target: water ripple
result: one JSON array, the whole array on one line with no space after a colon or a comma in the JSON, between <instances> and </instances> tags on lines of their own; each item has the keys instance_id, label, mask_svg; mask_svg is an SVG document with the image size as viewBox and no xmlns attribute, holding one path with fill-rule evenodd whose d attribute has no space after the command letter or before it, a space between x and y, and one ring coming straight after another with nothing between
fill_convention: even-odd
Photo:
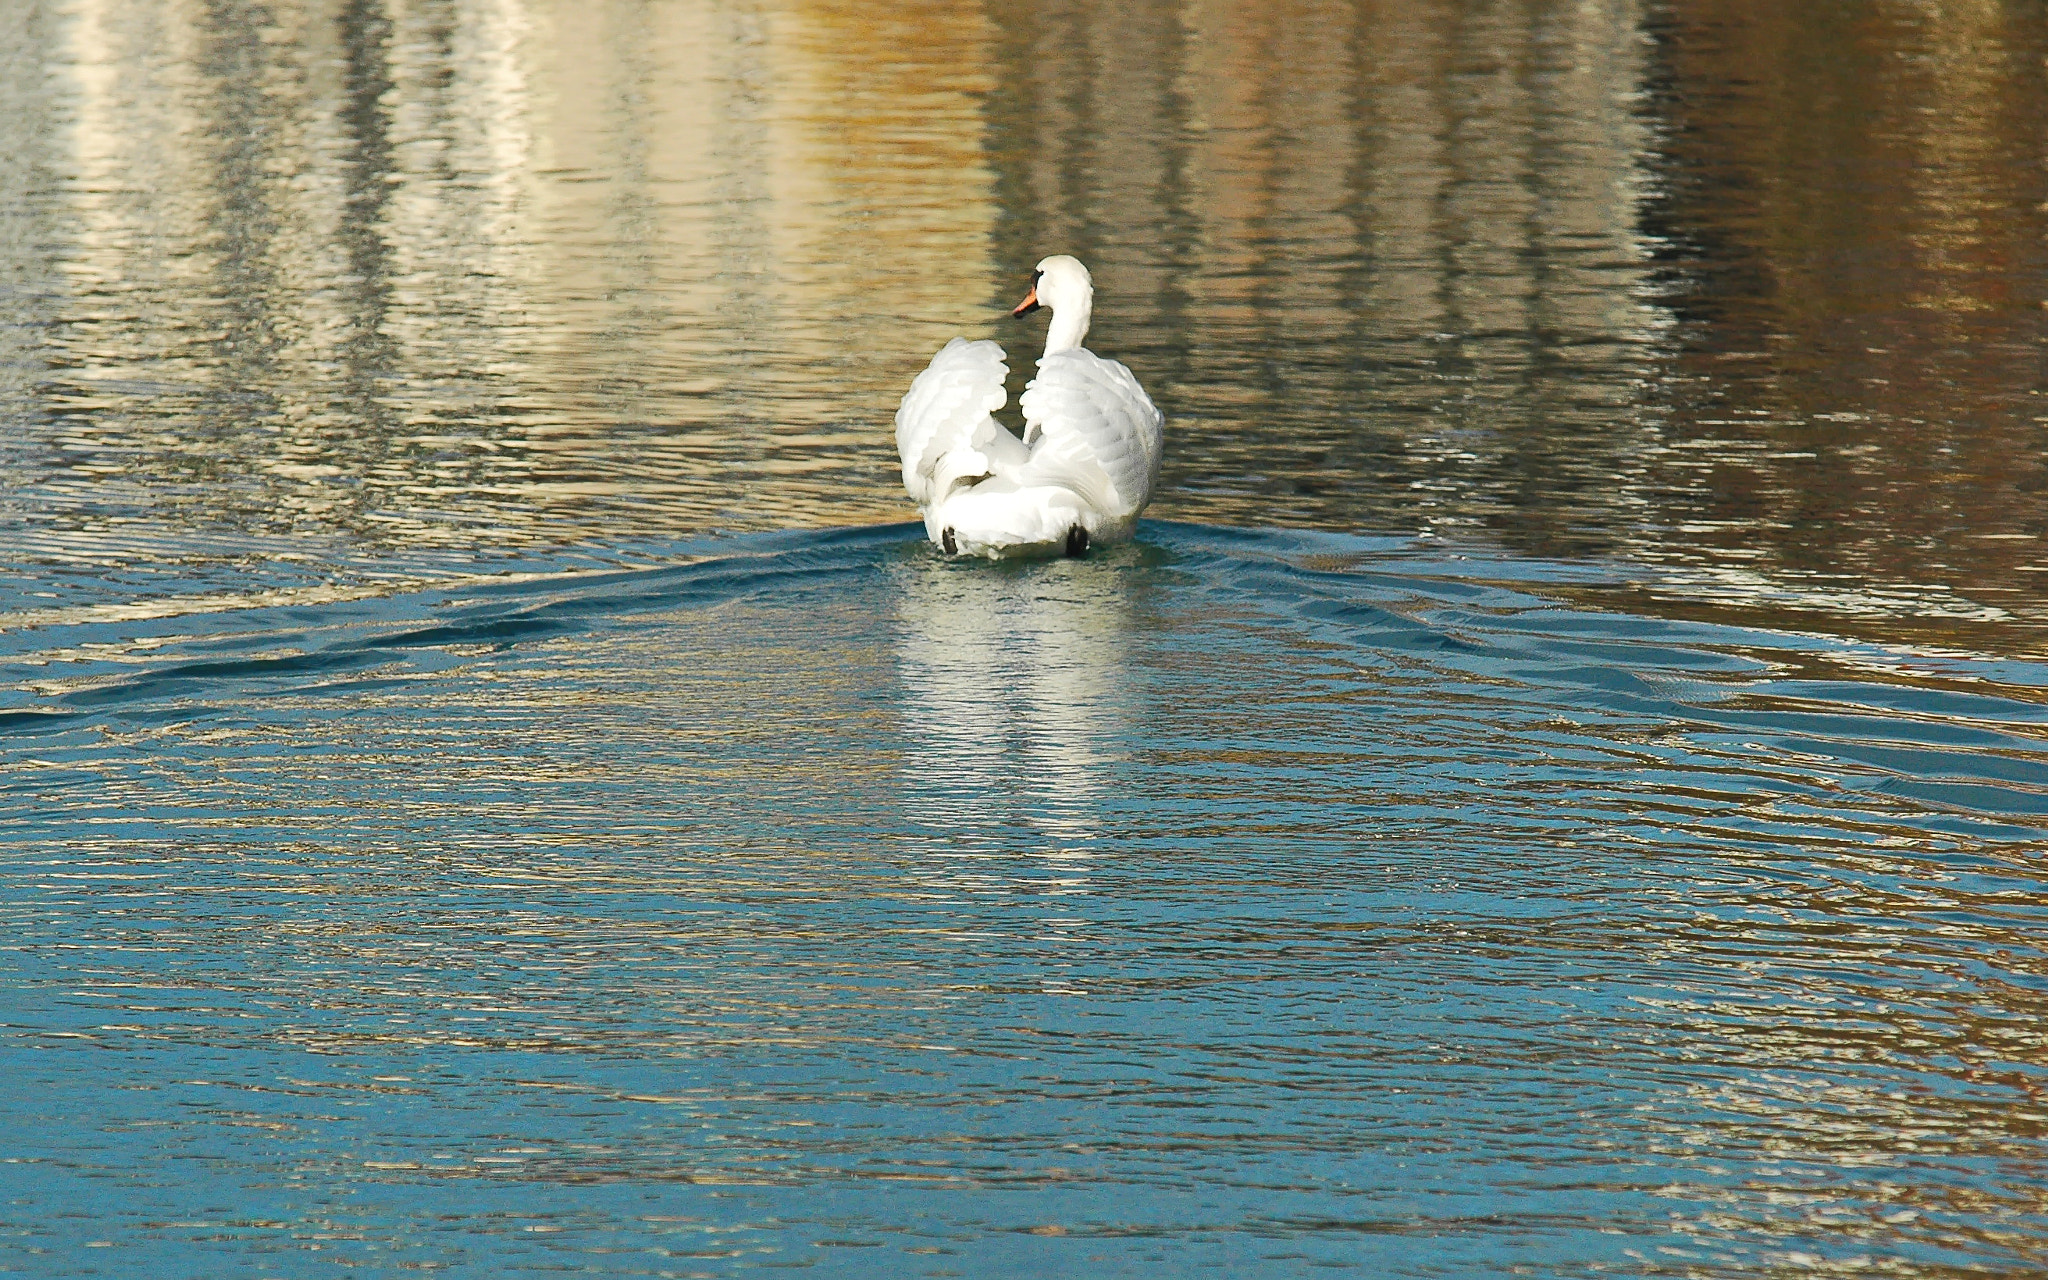
<instances>
[{"instance_id":1,"label":"water ripple","mask_svg":"<svg viewBox=\"0 0 2048 1280\"><path fill-rule=\"evenodd\" d=\"M379 595L117 620L88 616L11 631L0 825L11 1015L0 1037L47 1105L96 1117L14 1178L31 1212L116 1166L158 1186L89 1230L169 1258L331 1229L359 1259L482 1239L514 1271L638 1240L718 1270L875 1247L996 1267L1084 1248L1131 1272L1163 1241L1262 1270L1345 1260L1404 1275L1417 1238L1438 1272L1542 1255L1573 1274L1684 1250L1696 1275L1884 1264L1914 1272L2039 1264L2043 1068L2042 709L2038 668L1943 653L1924 682L1901 647L1568 607L1542 589L1543 568L1428 543L1150 525L1140 545L1086 561L1003 568L944 564L906 526L638 550L647 567L456 578ZM247 1219L222 1219L167 1162L201 1154L253 1192ZM40 1214L28 1240L73 1248L84 1230ZM371 1191L308 1213L295 1186ZM908 1239L888 1205L932 1195ZM524 1217L490 1217L504 1185L519 1185Z\"/></svg>"}]
</instances>

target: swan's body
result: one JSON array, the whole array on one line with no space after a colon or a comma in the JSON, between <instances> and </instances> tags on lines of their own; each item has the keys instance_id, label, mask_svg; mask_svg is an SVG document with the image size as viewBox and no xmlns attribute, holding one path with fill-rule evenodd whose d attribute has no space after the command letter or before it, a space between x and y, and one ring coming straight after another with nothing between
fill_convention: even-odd
<instances>
[{"instance_id":1,"label":"swan's body","mask_svg":"<svg viewBox=\"0 0 2048 1280\"><path fill-rule=\"evenodd\" d=\"M948 553L997 557L1079 553L1089 546L1126 540L1153 492L1162 453L1162 416L1127 368L1082 348L1092 309L1092 281L1078 260L1060 254L1041 261L1032 292L1013 313L1020 316L1044 304L1055 313L1038 371L1020 399L1027 427L1021 440L992 417L1007 401L1005 353L999 343L955 338L938 352L904 397L894 422L906 489L922 510L929 538Z\"/></svg>"}]
</instances>

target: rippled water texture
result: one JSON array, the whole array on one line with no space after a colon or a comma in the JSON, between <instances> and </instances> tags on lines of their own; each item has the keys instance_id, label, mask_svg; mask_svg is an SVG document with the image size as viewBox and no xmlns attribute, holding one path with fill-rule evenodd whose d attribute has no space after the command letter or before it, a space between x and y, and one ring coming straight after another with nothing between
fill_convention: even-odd
<instances>
[{"instance_id":1,"label":"rippled water texture","mask_svg":"<svg viewBox=\"0 0 2048 1280\"><path fill-rule=\"evenodd\" d=\"M22 0L0 4L0 1146L0 1269L47 1276L704 1275L793 1267L847 1275L2038 1275L2048 1270L2048 560L2047 556L2048 14L2040 2L1404 0L989 5L477 0ZM1044 565L947 564L907 520L887 419L910 376L954 332L1009 342L1017 390L1042 325L1006 319L1033 260L1057 250L1087 259L1102 291L1091 346L1129 362L1170 418L1163 490L1136 545Z\"/></svg>"}]
</instances>

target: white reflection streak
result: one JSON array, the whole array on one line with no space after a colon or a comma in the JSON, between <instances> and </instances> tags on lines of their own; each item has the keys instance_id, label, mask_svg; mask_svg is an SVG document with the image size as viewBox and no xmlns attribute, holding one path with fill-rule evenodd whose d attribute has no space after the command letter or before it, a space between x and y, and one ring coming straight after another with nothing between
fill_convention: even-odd
<instances>
[{"instance_id":1,"label":"white reflection streak","mask_svg":"<svg viewBox=\"0 0 2048 1280\"><path fill-rule=\"evenodd\" d=\"M69 252L67 294L148 299L152 285L191 267L165 246L183 249L201 237L194 211L207 205L196 185L208 168L192 143L205 132L191 110L189 78L180 73L197 59L197 40L190 6L172 0L141 15L109 0L81 0L69 7L68 76L72 109L68 213L77 228ZM147 345L139 360L133 346L116 357L96 352L73 363L81 371L162 359L188 338L167 325L141 324L125 335L128 343Z\"/></svg>"},{"instance_id":2,"label":"white reflection streak","mask_svg":"<svg viewBox=\"0 0 2048 1280\"><path fill-rule=\"evenodd\" d=\"M994 840L1005 827L1029 826L1047 837L1046 854L1080 857L1100 837L1105 768L1127 738L1129 609L1120 578L1109 566L1088 562L1059 563L1020 569L945 564L934 559L911 567L899 607L898 643L909 735L923 747L909 767L913 817L958 838Z\"/></svg>"},{"instance_id":3,"label":"white reflection streak","mask_svg":"<svg viewBox=\"0 0 2048 1280\"><path fill-rule=\"evenodd\" d=\"M516 361L523 340L502 318L524 313L523 298L507 295L510 281L522 278L524 249L519 218L519 182L532 163L533 131L521 42L532 24L520 0L466 0L442 50L433 33L442 15L399 5L394 12L390 75L401 90L389 132L398 182L387 213L393 299L404 316L388 325L410 354L405 367L470 372ZM445 87L435 87L444 71L449 78Z\"/></svg>"}]
</instances>

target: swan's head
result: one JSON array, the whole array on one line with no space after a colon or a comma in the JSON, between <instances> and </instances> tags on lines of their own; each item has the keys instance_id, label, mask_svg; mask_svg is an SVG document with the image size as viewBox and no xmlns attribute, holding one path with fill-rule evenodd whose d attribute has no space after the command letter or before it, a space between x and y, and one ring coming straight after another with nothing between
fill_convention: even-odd
<instances>
[{"instance_id":1,"label":"swan's head","mask_svg":"<svg viewBox=\"0 0 2048 1280\"><path fill-rule=\"evenodd\" d=\"M1092 305L1092 280L1085 266L1074 257L1062 254L1047 257L1038 263L1030 292L1012 312L1013 317L1021 317L1043 306L1056 312L1086 312Z\"/></svg>"}]
</instances>

